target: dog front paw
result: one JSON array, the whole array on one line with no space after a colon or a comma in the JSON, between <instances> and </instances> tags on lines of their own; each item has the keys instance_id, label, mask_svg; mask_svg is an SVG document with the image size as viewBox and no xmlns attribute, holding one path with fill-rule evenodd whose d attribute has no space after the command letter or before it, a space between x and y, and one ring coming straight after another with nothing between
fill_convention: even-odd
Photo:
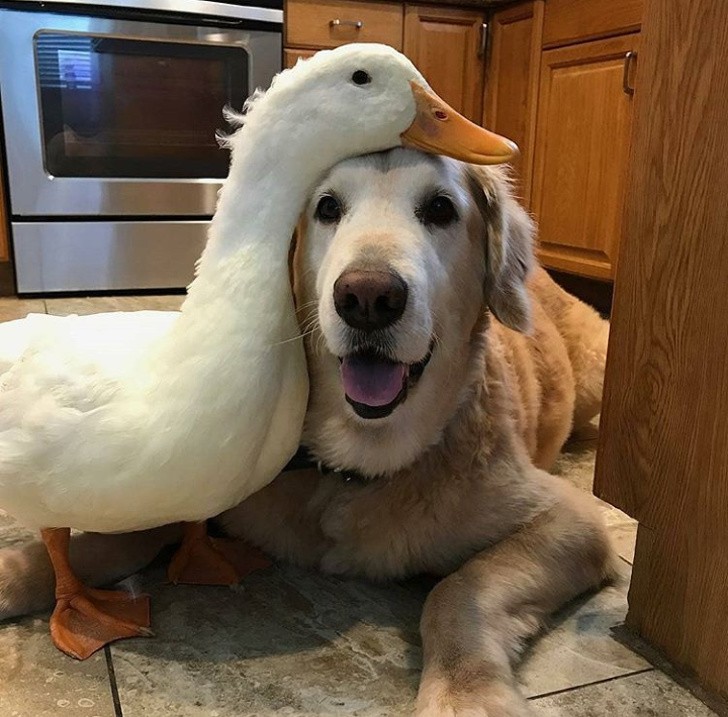
<instances>
[{"instance_id":1,"label":"dog front paw","mask_svg":"<svg viewBox=\"0 0 728 717\"><path fill-rule=\"evenodd\" d=\"M416 707L416 717L533 717L534 713L530 705L517 689L502 681L496 680L478 685L468 685L465 689L451 681L431 679L424 679L419 691Z\"/></svg>"},{"instance_id":2,"label":"dog front paw","mask_svg":"<svg viewBox=\"0 0 728 717\"><path fill-rule=\"evenodd\" d=\"M44 546L38 542L19 548L8 548L0 550L0 621L40 611L52 606L54 599L54 579Z\"/></svg>"}]
</instances>

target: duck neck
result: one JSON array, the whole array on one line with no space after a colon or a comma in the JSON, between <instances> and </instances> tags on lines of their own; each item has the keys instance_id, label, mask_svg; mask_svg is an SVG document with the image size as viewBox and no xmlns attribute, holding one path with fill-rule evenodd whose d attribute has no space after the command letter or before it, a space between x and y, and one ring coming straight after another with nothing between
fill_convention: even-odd
<instances>
[{"instance_id":1,"label":"duck neck","mask_svg":"<svg viewBox=\"0 0 728 717\"><path fill-rule=\"evenodd\" d=\"M256 261L263 262L261 269L286 264L288 260L287 248L306 199L310 185L316 180L316 172L299 166L290 156L282 157L274 145L269 152L266 147L246 147L234 157L229 177L221 190L215 216L211 225L208 242L199 263L196 282L213 280L220 267L237 255L247 253L254 247ZM248 276L241 276L245 282Z\"/></svg>"},{"instance_id":2,"label":"duck neck","mask_svg":"<svg viewBox=\"0 0 728 717\"><path fill-rule=\"evenodd\" d=\"M165 345L165 359L156 365L174 375L183 372L190 383L229 380L220 369L221 364L234 366L241 377L240 364L279 343L294 340L298 333L288 270L288 252L293 232L311 187L322 170L321 161L307 162L292 150L296 147L306 148L303 137L284 136L268 127L258 132L251 121L232 139L235 143L229 176L220 193L216 213L210 228L208 242L198 265L196 278L191 285L179 319ZM224 354L225 361L213 359Z\"/></svg>"}]
</instances>

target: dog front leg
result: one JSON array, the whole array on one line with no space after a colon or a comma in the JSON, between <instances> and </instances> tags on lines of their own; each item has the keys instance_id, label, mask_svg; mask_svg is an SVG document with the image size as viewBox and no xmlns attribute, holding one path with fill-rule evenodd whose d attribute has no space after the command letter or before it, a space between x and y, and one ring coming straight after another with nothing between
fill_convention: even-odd
<instances>
[{"instance_id":1,"label":"dog front leg","mask_svg":"<svg viewBox=\"0 0 728 717\"><path fill-rule=\"evenodd\" d=\"M518 689L512 667L527 639L536 635L547 616L581 593L599 586L614 576L614 557L599 516L583 498L572 494L503 541L477 555L437 585L427 598L421 623L424 658L424 668L417 701L417 717L524 717L533 713Z\"/></svg>"},{"instance_id":2,"label":"dog front leg","mask_svg":"<svg viewBox=\"0 0 728 717\"><path fill-rule=\"evenodd\" d=\"M180 540L181 532L179 525L170 525L150 530L120 534L108 534L86 533L75 535L71 538L70 556L72 565L78 576L89 586L98 586L111 583L125 578L149 564L164 547ZM52 607L54 600L54 575L45 546L39 540L17 548L0 549L0 620L38 612Z\"/></svg>"}]
</instances>

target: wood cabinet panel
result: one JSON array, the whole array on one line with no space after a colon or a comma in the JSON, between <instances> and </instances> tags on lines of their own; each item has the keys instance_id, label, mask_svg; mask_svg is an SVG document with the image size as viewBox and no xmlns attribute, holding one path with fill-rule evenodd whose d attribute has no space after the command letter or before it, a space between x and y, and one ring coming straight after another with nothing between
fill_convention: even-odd
<instances>
[{"instance_id":1,"label":"wood cabinet panel","mask_svg":"<svg viewBox=\"0 0 728 717\"><path fill-rule=\"evenodd\" d=\"M543 42L547 47L613 35L624 34L639 29L643 12L644 0L548 0L545 10Z\"/></svg>"},{"instance_id":2,"label":"wood cabinet panel","mask_svg":"<svg viewBox=\"0 0 728 717\"><path fill-rule=\"evenodd\" d=\"M3 168L4 166L2 147L0 145L0 262L6 262L10 260L9 241L9 211L6 205L6 197L7 193Z\"/></svg>"},{"instance_id":3,"label":"wood cabinet panel","mask_svg":"<svg viewBox=\"0 0 728 717\"><path fill-rule=\"evenodd\" d=\"M538 88L541 53L541 42L544 4L542 0L530 0L494 13L490 20L490 38L484 94L484 109L483 124L490 129L515 141L520 149L520 154L513 162L516 193L528 207L530 199Z\"/></svg>"},{"instance_id":4,"label":"wood cabinet panel","mask_svg":"<svg viewBox=\"0 0 728 717\"><path fill-rule=\"evenodd\" d=\"M355 0L286 0L285 44L299 46L317 48L331 48L351 42L376 42L390 45L396 49L402 50L403 36L403 6L398 3L372 3ZM355 23L361 23L361 27L357 27ZM334 24L337 20L341 24Z\"/></svg>"},{"instance_id":5,"label":"wood cabinet panel","mask_svg":"<svg viewBox=\"0 0 728 717\"><path fill-rule=\"evenodd\" d=\"M627 625L665 653L672 662L713 693L728 698L728 478L728 353L725 346L728 329L728 203L725 196L728 185L728 72L728 5L710 0L664 0L648 3L643 27L639 91L636 96L634 143L625 212L625 239L617 273L596 470L595 493L640 520Z\"/></svg>"},{"instance_id":6,"label":"wood cabinet panel","mask_svg":"<svg viewBox=\"0 0 728 717\"><path fill-rule=\"evenodd\" d=\"M532 200L531 207L539 222L539 252L542 262L549 267L599 279L612 279L622 232L624 195L632 122L632 97L622 89L626 53L638 49L639 33L543 52L539 97Z\"/></svg>"},{"instance_id":7,"label":"wood cabinet panel","mask_svg":"<svg viewBox=\"0 0 728 717\"><path fill-rule=\"evenodd\" d=\"M315 54L317 50L303 50L286 48L284 51L284 67L289 68L293 67L299 59L305 59L309 58Z\"/></svg>"},{"instance_id":8,"label":"wood cabinet panel","mask_svg":"<svg viewBox=\"0 0 728 717\"><path fill-rule=\"evenodd\" d=\"M484 15L481 11L450 8L407 5L406 10L404 52L414 62L436 92L455 109L479 124L482 117L482 94L484 70L484 62L481 51Z\"/></svg>"}]
</instances>

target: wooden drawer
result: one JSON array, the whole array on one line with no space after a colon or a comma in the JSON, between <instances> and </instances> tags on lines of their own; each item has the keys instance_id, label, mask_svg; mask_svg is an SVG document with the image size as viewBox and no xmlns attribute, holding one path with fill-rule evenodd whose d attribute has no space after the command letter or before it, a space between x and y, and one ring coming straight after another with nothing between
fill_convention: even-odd
<instances>
[{"instance_id":1,"label":"wooden drawer","mask_svg":"<svg viewBox=\"0 0 728 717\"><path fill-rule=\"evenodd\" d=\"M341 0L286 0L285 29L286 45L320 48L331 48L351 42L375 42L387 44L401 51L403 42L403 5L391 3L375 3Z\"/></svg>"},{"instance_id":2,"label":"wooden drawer","mask_svg":"<svg viewBox=\"0 0 728 717\"><path fill-rule=\"evenodd\" d=\"M546 48L587 39L591 39L626 33L640 28L645 0L548 0L545 4L543 35L543 43Z\"/></svg>"},{"instance_id":3,"label":"wooden drawer","mask_svg":"<svg viewBox=\"0 0 728 717\"><path fill-rule=\"evenodd\" d=\"M284 50L284 67L289 68L293 67L299 59L307 59L313 56L317 52L314 50L301 50L286 48Z\"/></svg>"}]
</instances>

